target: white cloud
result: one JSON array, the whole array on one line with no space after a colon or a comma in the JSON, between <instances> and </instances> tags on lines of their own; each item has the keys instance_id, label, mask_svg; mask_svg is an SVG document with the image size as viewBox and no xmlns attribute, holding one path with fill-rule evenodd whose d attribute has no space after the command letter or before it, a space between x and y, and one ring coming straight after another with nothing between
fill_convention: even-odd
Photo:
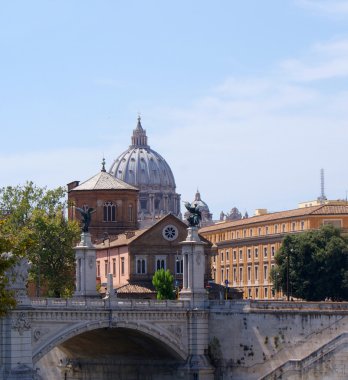
<instances>
[{"instance_id":1,"label":"white cloud","mask_svg":"<svg viewBox=\"0 0 348 380\"><path fill-rule=\"evenodd\" d=\"M154 146L166 158L173 169L179 191L185 200L193 198L197 187L217 218L221 210L228 211L234 206L252 213L255 208L264 207L276 210L296 207L298 202L316 198L320 193L319 169L324 167L328 175L335 172L327 186L327 196L332 199L343 198L348 184L348 173L343 157L348 139L348 92L335 86L333 80L347 78L348 72L343 63L348 67L347 40L343 40L314 45L305 57L293 59L294 64L282 62L263 78L228 78L209 93L182 109L155 109L153 118L159 124L166 123L168 129L156 139ZM330 82L330 90L318 80L325 79Z\"/></svg>"},{"instance_id":2,"label":"white cloud","mask_svg":"<svg viewBox=\"0 0 348 380\"><path fill-rule=\"evenodd\" d=\"M280 65L281 68L285 77L293 81L306 82L339 78L348 77L348 38L336 40L325 43L316 44L312 49L310 49L307 55L303 57L294 59L290 59L283 61Z\"/></svg>"}]
</instances>

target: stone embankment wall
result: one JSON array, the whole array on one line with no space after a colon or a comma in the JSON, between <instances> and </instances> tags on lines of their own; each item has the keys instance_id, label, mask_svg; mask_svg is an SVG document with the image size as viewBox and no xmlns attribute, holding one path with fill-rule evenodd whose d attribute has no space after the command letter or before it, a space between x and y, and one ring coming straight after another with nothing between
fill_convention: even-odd
<instances>
[{"instance_id":1,"label":"stone embankment wall","mask_svg":"<svg viewBox=\"0 0 348 380\"><path fill-rule=\"evenodd\" d=\"M250 301L210 302L209 339L209 354L217 368L215 378L236 380L269 379L319 379L342 380L348 378L348 303L335 303L329 302L315 303Z\"/></svg>"}]
</instances>

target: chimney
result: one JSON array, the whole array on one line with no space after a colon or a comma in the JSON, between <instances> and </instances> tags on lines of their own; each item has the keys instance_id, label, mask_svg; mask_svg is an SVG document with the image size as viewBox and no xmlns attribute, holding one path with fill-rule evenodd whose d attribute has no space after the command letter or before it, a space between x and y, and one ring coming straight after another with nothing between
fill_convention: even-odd
<instances>
[{"instance_id":1,"label":"chimney","mask_svg":"<svg viewBox=\"0 0 348 380\"><path fill-rule=\"evenodd\" d=\"M135 232L133 231L127 231L125 232L126 238L127 239L129 239L135 235Z\"/></svg>"},{"instance_id":2,"label":"chimney","mask_svg":"<svg viewBox=\"0 0 348 380\"><path fill-rule=\"evenodd\" d=\"M79 185L79 181L74 181L67 184L68 189L68 193L70 191Z\"/></svg>"},{"instance_id":3,"label":"chimney","mask_svg":"<svg viewBox=\"0 0 348 380\"><path fill-rule=\"evenodd\" d=\"M268 213L267 209L256 209L255 212L255 216L259 216L264 215Z\"/></svg>"}]
</instances>

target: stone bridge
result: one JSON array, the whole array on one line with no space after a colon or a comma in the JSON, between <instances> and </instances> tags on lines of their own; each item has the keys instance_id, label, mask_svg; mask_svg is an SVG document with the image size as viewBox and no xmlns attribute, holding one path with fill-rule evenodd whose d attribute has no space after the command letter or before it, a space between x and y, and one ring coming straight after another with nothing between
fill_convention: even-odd
<instances>
[{"instance_id":1,"label":"stone bridge","mask_svg":"<svg viewBox=\"0 0 348 380\"><path fill-rule=\"evenodd\" d=\"M193 307L190 301L123 300L119 299L106 300L91 298L80 299L74 298L69 300L57 299L34 299L30 303L15 310L1 321L0 379L45 379L50 380L67 379L120 379L124 380L143 379L214 379L218 380L233 379L248 380L265 379L333 379L342 380L348 378L348 303L323 302L319 303L267 301L206 301L199 307Z\"/></svg>"},{"instance_id":2,"label":"stone bridge","mask_svg":"<svg viewBox=\"0 0 348 380\"><path fill-rule=\"evenodd\" d=\"M348 303L324 302L320 303L265 301L208 301L204 286L204 257L203 244L199 239L197 229L190 227L182 251L184 265L183 284L179 301L132 300L116 299L109 287L109 298L103 299L97 297L95 286L95 252L87 234L83 234L80 245L76 249L76 273L77 283L75 295L72 299L28 299L25 286L29 264L23 259L13 268L15 281L12 286L17 299L17 308L0 320L0 380L115 380L227 380L320 379L343 380L348 378Z\"/></svg>"},{"instance_id":3,"label":"stone bridge","mask_svg":"<svg viewBox=\"0 0 348 380\"><path fill-rule=\"evenodd\" d=\"M134 360L150 378L186 378L200 375L199 379L210 378L213 370L206 355L208 346L208 310L191 309L190 301L181 300L171 301L110 299L106 300L91 298L73 298L68 300L60 299L34 299L28 305L17 308L2 320L1 367L2 378L15 379L34 378L53 379L52 368L47 373L47 356L55 352L55 365L59 370L54 378L65 379L84 379L83 369L77 370L75 364L89 366L94 365L93 373L100 373L92 379L113 378L97 367L101 365L109 367L110 374L120 370L110 358L120 357L123 364L131 365ZM148 367L156 365L158 373L154 375ZM121 378L134 378L124 373ZM38 366L40 371L35 371Z\"/></svg>"}]
</instances>

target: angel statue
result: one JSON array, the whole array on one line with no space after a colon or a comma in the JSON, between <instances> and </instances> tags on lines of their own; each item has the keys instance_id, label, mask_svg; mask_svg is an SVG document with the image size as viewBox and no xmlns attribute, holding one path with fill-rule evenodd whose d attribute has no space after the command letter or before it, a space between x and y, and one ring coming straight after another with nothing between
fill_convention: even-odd
<instances>
[{"instance_id":1,"label":"angel statue","mask_svg":"<svg viewBox=\"0 0 348 380\"><path fill-rule=\"evenodd\" d=\"M96 211L95 209L86 207L83 208L75 207L76 210L80 212L82 219L83 226L82 227L82 231L84 232L88 232L89 227L91 220L91 214Z\"/></svg>"},{"instance_id":2,"label":"angel statue","mask_svg":"<svg viewBox=\"0 0 348 380\"><path fill-rule=\"evenodd\" d=\"M184 202L184 204L186 208L190 214L188 218L187 219L188 222L190 227L195 227L199 225L201 220L201 211L199 210L199 206L196 204L192 205L188 202Z\"/></svg>"}]
</instances>

